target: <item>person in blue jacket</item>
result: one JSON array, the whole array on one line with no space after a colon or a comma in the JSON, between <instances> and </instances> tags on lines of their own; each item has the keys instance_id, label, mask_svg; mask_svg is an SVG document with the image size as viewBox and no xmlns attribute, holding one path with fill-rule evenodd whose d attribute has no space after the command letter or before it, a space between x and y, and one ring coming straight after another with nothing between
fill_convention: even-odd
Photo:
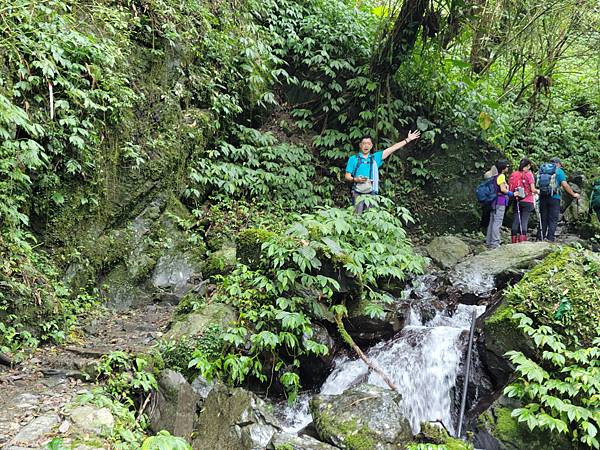
<instances>
[{"instance_id":1,"label":"person in blue jacket","mask_svg":"<svg viewBox=\"0 0 600 450\"><path fill-rule=\"evenodd\" d=\"M352 193L353 201L357 213L362 213L366 207L363 195L377 195L379 188L379 169L382 165L384 160L392 154L412 141L419 139L421 132L417 130L413 132L411 130L405 139L381 151L372 152L373 144L372 140L370 136L363 136L359 142L359 152L349 158L346 167L345 180L352 184Z\"/></svg>"}]
</instances>

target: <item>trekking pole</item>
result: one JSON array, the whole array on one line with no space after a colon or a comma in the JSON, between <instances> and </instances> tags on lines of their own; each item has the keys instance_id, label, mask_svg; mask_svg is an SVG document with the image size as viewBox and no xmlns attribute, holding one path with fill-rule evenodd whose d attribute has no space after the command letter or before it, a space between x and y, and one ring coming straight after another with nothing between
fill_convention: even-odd
<instances>
[{"instance_id":1,"label":"trekking pole","mask_svg":"<svg viewBox=\"0 0 600 450\"><path fill-rule=\"evenodd\" d=\"M466 366L463 387L462 398L458 425L458 429L456 437L460 438L462 434L462 428L467 397L467 391L468 387L470 370L471 360L472 346L475 324L477 317L477 310L473 308L469 338Z\"/></svg>"},{"instance_id":2,"label":"trekking pole","mask_svg":"<svg viewBox=\"0 0 600 450\"><path fill-rule=\"evenodd\" d=\"M534 207L538 216L539 224L539 233L542 243L544 240L541 217L539 201L539 196L536 196L538 197L534 199Z\"/></svg>"},{"instance_id":3,"label":"trekking pole","mask_svg":"<svg viewBox=\"0 0 600 450\"><path fill-rule=\"evenodd\" d=\"M516 206L518 218L520 235L521 237L523 234L522 224L520 212L519 202L518 200L514 200L516 201Z\"/></svg>"}]
</instances>

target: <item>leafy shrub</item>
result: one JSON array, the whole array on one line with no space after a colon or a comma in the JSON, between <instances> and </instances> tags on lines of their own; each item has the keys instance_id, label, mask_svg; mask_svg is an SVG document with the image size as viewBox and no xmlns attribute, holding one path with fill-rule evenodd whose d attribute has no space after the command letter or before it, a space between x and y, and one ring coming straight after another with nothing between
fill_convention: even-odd
<instances>
[{"instance_id":1,"label":"leafy shrub","mask_svg":"<svg viewBox=\"0 0 600 450\"><path fill-rule=\"evenodd\" d=\"M191 447L183 438L170 435L171 434L167 431L162 430L156 436L152 436L145 439L140 450L191 450Z\"/></svg>"},{"instance_id":2,"label":"leafy shrub","mask_svg":"<svg viewBox=\"0 0 600 450\"><path fill-rule=\"evenodd\" d=\"M141 395L148 394L152 390L158 387L154 374L150 370L148 357L130 355L129 353L122 351L115 351L102 357L96 366L97 380L103 380L106 392L116 400L128 406L133 407L136 401L141 404Z\"/></svg>"},{"instance_id":3,"label":"leafy shrub","mask_svg":"<svg viewBox=\"0 0 600 450\"><path fill-rule=\"evenodd\" d=\"M324 317L329 306L336 308L336 314L345 311L344 305L336 305L333 295L339 288L339 282L327 271L328 267L347 271L356 281L360 297L388 302L392 300L378 288L380 281L393 279L403 281L408 275L422 272L423 260L413 252L401 223L412 219L404 208L395 209L389 200L379 198L379 207L370 208L363 215L356 215L352 209L321 209L317 213L298 216L296 221L285 233L272 235L261 246L261 264L254 270L240 263L236 270L223 278L223 282L213 300L232 304L239 312L239 322L221 335L228 346L221 354L209 355L200 350L194 353L190 366L195 366L206 379L221 377L232 383L242 383L247 377L252 376L263 382L273 382L276 376L291 400L295 400L301 380L297 374L301 355L324 355L329 351L327 347L312 340L312 321ZM381 307L375 307L368 312L373 316L383 314Z\"/></svg>"},{"instance_id":4,"label":"leafy shrub","mask_svg":"<svg viewBox=\"0 0 600 450\"><path fill-rule=\"evenodd\" d=\"M542 360L537 362L516 351L506 353L516 368L518 379L504 390L505 395L520 399L524 406L513 410L512 416L517 418L519 422L525 422L530 430L540 429L567 434L575 444L581 443L588 448L600 448L597 434L600 427L600 418L598 414L598 400L600 396L600 328L596 322L596 335L591 347L570 350L562 341L561 337L548 326L533 327L533 320L525 315L518 313L513 316L515 320L519 320L519 327L532 338L542 355Z\"/></svg>"}]
</instances>

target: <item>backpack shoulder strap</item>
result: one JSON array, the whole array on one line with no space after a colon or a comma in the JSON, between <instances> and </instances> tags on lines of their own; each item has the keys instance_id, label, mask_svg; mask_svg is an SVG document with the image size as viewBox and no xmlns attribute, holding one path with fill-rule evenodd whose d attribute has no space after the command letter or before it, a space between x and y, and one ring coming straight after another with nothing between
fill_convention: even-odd
<instances>
[{"instance_id":1,"label":"backpack shoulder strap","mask_svg":"<svg viewBox=\"0 0 600 450\"><path fill-rule=\"evenodd\" d=\"M357 170L358 170L360 163L361 165L360 154L357 153L356 158L356 163L354 169L352 173L352 177L355 178Z\"/></svg>"}]
</instances>

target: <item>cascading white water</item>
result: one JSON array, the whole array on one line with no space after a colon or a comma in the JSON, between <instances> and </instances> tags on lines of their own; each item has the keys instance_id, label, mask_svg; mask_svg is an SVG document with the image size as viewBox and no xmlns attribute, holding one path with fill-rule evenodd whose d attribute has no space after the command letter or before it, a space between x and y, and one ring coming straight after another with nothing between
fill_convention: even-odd
<instances>
[{"instance_id":1,"label":"cascading white water","mask_svg":"<svg viewBox=\"0 0 600 450\"><path fill-rule=\"evenodd\" d=\"M367 357L384 370L398 387L402 397L400 405L410 422L415 434L419 431L421 421L440 421L452 434L454 426L451 410L451 390L454 386L465 344L460 338L461 333L469 328L474 308L479 316L485 310L485 306L472 306L460 304L454 314L450 316L444 312L438 312L432 320L423 325L417 311L411 309L406 326L398 336L389 341L380 343L368 350ZM370 372L366 364L359 359L351 359L343 356L336 361L336 367L321 387L320 394L336 395L355 385L366 382L384 387L388 387L377 374ZM298 431L312 421L307 405L311 395L300 396L296 406L279 408L276 413L289 431ZM421 296L423 300L430 301L426 296Z\"/></svg>"}]
</instances>

